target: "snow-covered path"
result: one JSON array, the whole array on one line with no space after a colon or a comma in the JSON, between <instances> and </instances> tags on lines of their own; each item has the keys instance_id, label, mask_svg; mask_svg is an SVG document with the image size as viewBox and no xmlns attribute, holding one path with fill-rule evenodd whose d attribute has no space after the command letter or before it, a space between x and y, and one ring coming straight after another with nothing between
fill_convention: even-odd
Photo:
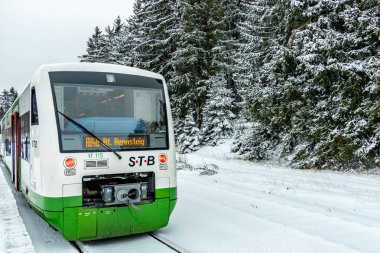
<instances>
[{"instance_id":1,"label":"snow-covered path","mask_svg":"<svg viewBox=\"0 0 380 253\"><path fill-rule=\"evenodd\" d=\"M15 199L11 190L8 185L4 176L2 170L0 170L0 252L15 253L33 253L34 251L32 243L27 231L25 227L22 219L19 214Z\"/></svg>"},{"instance_id":2,"label":"snow-covered path","mask_svg":"<svg viewBox=\"0 0 380 253\"><path fill-rule=\"evenodd\" d=\"M327 171L321 172L295 170L280 166L265 164L258 164L233 159L228 143L217 147L206 147L192 154L180 155L180 160L197 167L207 164L215 164L220 168L217 175L209 176L199 176L200 170L178 170L178 202L168 227L157 231L158 236L179 247L184 252L232 252L285 253L289 252L302 253L324 252L339 253L352 253L357 252L380 253L380 175L360 175ZM19 209L37 252L76 252L76 250L28 208L25 202L16 194ZM127 250L133 252L174 252L146 234L85 243L80 244L87 253L105 252L121 252Z\"/></svg>"},{"instance_id":3,"label":"snow-covered path","mask_svg":"<svg viewBox=\"0 0 380 253\"><path fill-rule=\"evenodd\" d=\"M26 201L23 197L20 192L15 192L12 197L16 200L15 207L20 215L28 233L33 245L35 253L74 253L78 251L70 245L70 243L63 239L60 233L51 228L47 223L30 208ZM5 169L4 165L0 161L0 166L1 170L0 173L4 180L3 182L0 182L0 187L6 188L10 190L11 181L9 172ZM27 253L32 252L33 248L31 250L30 248L23 252ZM11 187L12 191L14 191L13 185ZM13 253L19 251L8 251ZM0 226L1 229L1 223Z\"/></svg>"}]
</instances>

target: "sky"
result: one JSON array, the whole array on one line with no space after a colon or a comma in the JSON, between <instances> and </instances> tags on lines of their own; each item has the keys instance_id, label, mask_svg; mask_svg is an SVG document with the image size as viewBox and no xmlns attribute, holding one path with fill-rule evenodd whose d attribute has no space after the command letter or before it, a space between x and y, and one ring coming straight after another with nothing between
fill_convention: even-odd
<instances>
[{"instance_id":1,"label":"sky","mask_svg":"<svg viewBox=\"0 0 380 253\"><path fill-rule=\"evenodd\" d=\"M0 0L0 91L14 86L20 94L29 82L32 75L39 65L51 63L74 62L78 62L78 56L83 55L86 51L86 45L88 38L93 34L95 26L99 26L102 29L108 25L112 25L115 19L119 14L122 20L126 20L133 12L133 6L134 0L19 0Z\"/></svg>"}]
</instances>

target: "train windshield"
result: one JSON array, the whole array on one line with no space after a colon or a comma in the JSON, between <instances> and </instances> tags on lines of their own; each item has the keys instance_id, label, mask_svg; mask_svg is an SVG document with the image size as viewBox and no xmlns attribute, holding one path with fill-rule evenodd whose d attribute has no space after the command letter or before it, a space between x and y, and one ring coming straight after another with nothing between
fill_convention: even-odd
<instances>
[{"instance_id":1,"label":"train windshield","mask_svg":"<svg viewBox=\"0 0 380 253\"><path fill-rule=\"evenodd\" d=\"M166 109L163 85L161 80L146 77L123 74L88 72L49 72L52 87L56 110L63 113L83 126L114 150L161 149L168 149ZM79 152L106 151L102 144L96 139L83 132L82 130L59 114L56 114L61 148L62 152Z\"/></svg>"}]
</instances>

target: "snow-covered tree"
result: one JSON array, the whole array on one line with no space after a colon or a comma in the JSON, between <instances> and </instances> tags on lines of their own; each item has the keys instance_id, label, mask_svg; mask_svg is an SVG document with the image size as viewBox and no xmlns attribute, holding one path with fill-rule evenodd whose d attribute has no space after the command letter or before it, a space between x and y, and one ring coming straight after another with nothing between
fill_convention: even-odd
<instances>
[{"instance_id":1,"label":"snow-covered tree","mask_svg":"<svg viewBox=\"0 0 380 253\"><path fill-rule=\"evenodd\" d=\"M302 116L302 121L295 122L294 127L303 140L302 148L296 148L295 165L301 168L364 169L380 165L379 154L380 150L378 130L379 126L379 97L380 29L380 9L377 1L348 1L311 1L306 7L302 15L309 20L302 29L294 30L289 45L296 53L298 75L292 78L297 82L303 98L303 107L299 112Z\"/></svg>"},{"instance_id":2,"label":"snow-covered tree","mask_svg":"<svg viewBox=\"0 0 380 253\"><path fill-rule=\"evenodd\" d=\"M172 96L173 106L178 109L176 117L183 119L191 113L197 128L202 129L201 134L209 144L214 143L207 135L212 134L215 138L217 130L211 134L210 129L219 127L219 123L213 120L215 114L222 114L231 115L227 112L216 112L225 108L236 109L233 105L233 92L227 92L227 90L235 91L236 87L232 78L233 74L232 62L231 58L233 54L236 33L237 33L234 17L238 8L234 1L219 1L213 0L205 1L183 0L180 3L181 20L182 28L179 39L178 48L173 57L175 73L174 77L169 84ZM218 136L220 138L230 134L230 129L222 127ZM213 107L214 112L205 115L206 108ZM216 86L221 89L221 94L214 96ZM223 97L225 103L231 103L219 107L221 97ZM227 98L228 95L232 96Z\"/></svg>"},{"instance_id":3,"label":"snow-covered tree","mask_svg":"<svg viewBox=\"0 0 380 253\"><path fill-rule=\"evenodd\" d=\"M260 128L254 131L248 128L245 133L241 132L235 145L234 150L244 155L244 157L251 159L263 159L268 158L262 154L276 147L279 143L281 138L280 134L284 133L289 127L286 108L281 108L282 104L278 103L287 96L284 93L284 86L286 79L286 73L293 70L288 61L289 54L286 48L286 37L288 33L288 26L291 9L287 0L279 1L260 0L253 3L248 2L243 5L244 11L246 12L239 24L241 31L241 36L238 51L239 58L236 64L239 66L237 80L239 84L241 96L243 97L243 114L247 122L252 122L254 126L260 126ZM261 152L256 152L259 147Z\"/></svg>"},{"instance_id":4,"label":"snow-covered tree","mask_svg":"<svg viewBox=\"0 0 380 253\"><path fill-rule=\"evenodd\" d=\"M106 42L105 47L105 51L108 52L106 63L111 63L115 64L128 65L132 62L132 56L130 53L131 47L129 43L130 37L130 32L128 27L124 24L119 15L115 20L112 27L108 26L105 29L105 35L104 37Z\"/></svg>"},{"instance_id":5,"label":"snow-covered tree","mask_svg":"<svg viewBox=\"0 0 380 253\"><path fill-rule=\"evenodd\" d=\"M179 127L175 129L177 138L176 143L177 141L177 150L182 153L186 153L198 150L200 147L202 140L200 135L200 131L195 122L192 116L192 114L190 114L186 116L184 120L179 120L179 118L176 118L174 124Z\"/></svg>"},{"instance_id":6,"label":"snow-covered tree","mask_svg":"<svg viewBox=\"0 0 380 253\"><path fill-rule=\"evenodd\" d=\"M110 26L106 26L104 33L97 27L95 28L95 32L92 36L87 43L87 53L79 58L83 62L89 62L108 63L126 65L132 65L133 57L132 52L131 34L128 26L122 22L122 21L119 15L115 20L112 27Z\"/></svg>"},{"instance_id":7,"label":"snow-covered tree","mask_svg":"<svg viewBox=\"0 0 380 253\"><path fill-rule=\"evenodd\" d=\"M235 104L233 98L233 94L231 90L227 88L227 80L218 76L209 78L210 85L210 89L209 96L207 100L203 110L204 119L203 126L201 130L203 144L211 145L215 145L220 144L220 142L229 137L231 137L234 132L234 120L236 119L236 115L233 113Z\"/></svg>"},{"instance_id":8,"label":"snow-covered tree","mask_svg":"<svg viewBox=\"0 0 380 253\"><path fill-rule=\"evenodd\" d=\"M269 41L279 43L265 52L264 62L252 76L253 81L250 96L247 115L251 115L251 120L258 129L250 132L252 136L243 136L234 149L252 159L267 159L274 150L281 151L283 157L289 156L294 166L301 168L313 168L348 169L369 168L379 163L378 124L378 101L377 97L379 84L378 73L379 55L379 6L372 1L316 1L288 1L288 8L281 8L276 10L286 10L281 27L284 32L276 31ZM260 38L260 44L265 40L261 38L270 37L263 34ZM243 147L243 152L238 148Z\"/></svg>"},{"instance_id":9,"label":"snow-covered tree","mask_svg":"<svg viewBox=\"0 0 380 253\"><path fill-rule=\"evenodd\" d=\"M1 119L11 106L13 102L17 99L18 95L18 94L14 87L11 87L9 90L5 89L4 89L0 95L0 119Z\"/></svg>"},{"instance_id":10,"label":"snow-covered tree","mask_svg":"<svg viewBox=\"0 0 380 253\"><path fill-rule=\"evenodd\" d=\"M87 47L86 51L87 53L79 57L81 62L107 62L108 60L108 52L106 46L106 41L104 36L98 26L96 26L95 29L94 34L89 39L87 43Z\"/></svg>"},{"instance_id":11,"label":"snow-covered tree","mask_svg":"<svg viewBox=\"0 0 380 253\"><path fill-rule=\"evenodd\" d=\"M152 71L157 72L165 76L168 82L173 74L172 55L176 50L177 47L178 35L180 28L178 6L176 0L152 0L150 1L136 1L134 9L134 14L129 21L129 24L133 40L136 60L135 66Z\"/></svg>"},{"instance_id":12,"label":"snow-covered tree","mask_svg":"<svg viewBox=\"0 0 380 253\"><path fill-rule=\"evenodd\" d=\"M306 1L296 0L135 0L134 15L124 23L117 17L112 27L107 27L103 33L97 28L88 42L87 54L82 57L81 61L106 62L134 66L162 73L168 82L175 126L176 142L181 152L195 151L202 145L216 145L218 141L228 137L237 129L237 139L233 149L247 159L288 159L297 168L368 168L380 165L379 86L380 8L377 0L310 0Z\"/></svg>"}]
</instances>

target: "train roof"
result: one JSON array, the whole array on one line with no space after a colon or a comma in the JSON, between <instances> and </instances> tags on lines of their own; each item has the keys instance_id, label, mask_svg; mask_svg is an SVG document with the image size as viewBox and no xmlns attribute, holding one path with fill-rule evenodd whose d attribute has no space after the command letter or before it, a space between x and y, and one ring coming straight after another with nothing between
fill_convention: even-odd
<instances>
[{"instance_id":1,"label":"train roof","mask_svg":"<svg viewBox=\"0 0 380 253\"><path fill-rule=\"evenodd\" d=\"M30 81L35 83L39 81L43 75L49 72L58 71L72 71L95 72L118 73L150 77L157 79L164 79L163 75L149 71L137 68L122 65L99 63L93 63L75 62L73 63L62 63L48 64L40 65L34 73ZM19 95L15 101L17 101L24 92L29 85L29 83L19 94ZM13 105L12 105L5 114L6 116L11 109L12 109ZM0 122L3 120L0 118Z\"/></svg>"},{"instance_id":2,"label":"train roof","mask_svg":"<svg viewBox=\"0 0 380 253\"><path fill-rule=\"evenodd\" d=\"M122 65L99 63L58 63L56 64L51 64L41 65L35 72L32 79L35 80L39 80L41 75L49 72L58 71L74 71L95 72L119 73L150 77L158 79L164 79L162 75L149 71L137 68Z\"/></svg>"}]
</instances>

